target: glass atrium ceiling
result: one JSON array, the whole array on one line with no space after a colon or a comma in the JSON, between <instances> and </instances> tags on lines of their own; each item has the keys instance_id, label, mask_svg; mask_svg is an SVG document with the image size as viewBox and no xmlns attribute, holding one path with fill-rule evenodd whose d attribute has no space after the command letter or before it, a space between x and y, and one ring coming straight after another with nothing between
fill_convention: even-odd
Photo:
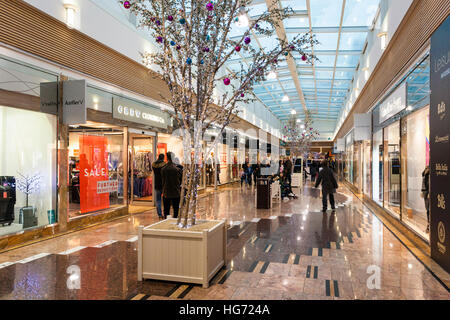
<instances>
[{"instance_id":1,"label":"glass atrium ceiling","mask_svg":"<svg viewBox=\"0 0 450 320\"><path fill-rule=\"evenodd\" d=\"M289 70L286 61L282 63L276 71L277 75L276 79L266 81L256 86L254 91L256 95L280 120L285 121L290 117L293 108L301 118L304 114L301 97L303 96L307 109L311 111L316 122L326 122L326 126L320 125L322 131L333 132L339 112L344 105L352 85L352 80L354 76L367 39L367 35L372 26L379 7L380 0L280 0L282 7L291 7L295 12L294 16L283 21L287 38L291 39L298 34L307 32L311 29L316 38L320 43L312 49L319 60L312 65L302 61L300 55L294 55L297 70ZM270 37L253 34L252 45L256 47L269 48L277 44L277 38L276 34ZM250 19L268 10L265 0L254 0L249 10ZM240 70L240 63L245 63L244 53L240 52L226 65L230 72ZM234 24L230 38L239 37L246 30ZM300 82L301 90L297 90L293 78L297 76ZM284 99L285 95L289 96L289 102Z\"/></svg>"}]
</instances>

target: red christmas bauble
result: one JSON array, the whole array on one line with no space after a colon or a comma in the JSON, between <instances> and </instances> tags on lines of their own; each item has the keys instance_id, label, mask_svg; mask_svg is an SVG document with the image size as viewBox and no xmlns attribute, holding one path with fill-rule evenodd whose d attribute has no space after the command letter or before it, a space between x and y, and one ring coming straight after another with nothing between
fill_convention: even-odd
<instances>
[{"instance_id":1,"label":"red christmas bauble","mask_svg":"<svg viewBox=\"0 0 450 320\"><path fill-rule=\"evenodd\" d=\"M131 5L130 1L124 1L123 6L124 4L124 8L128 9L132 6Z\"/></svg>"}]
</instances>

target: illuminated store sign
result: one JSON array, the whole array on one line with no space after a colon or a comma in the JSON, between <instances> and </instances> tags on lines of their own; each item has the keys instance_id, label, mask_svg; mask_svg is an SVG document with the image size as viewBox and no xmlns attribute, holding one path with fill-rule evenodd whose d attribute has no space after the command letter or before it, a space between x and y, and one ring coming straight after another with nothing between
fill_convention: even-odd
<instances>
[{"instance_id":1,"label":"illuminated store sign","mask_svg":"<svg viewBox=\"0 0 450 320\"><path fill-rule=\"evenodd\" d=\"M433 35L431 41L430 60L431 64L430 77L431 94L430 103L430 134L432 138L430 142L430 150L431 154L430 163L431 172L430 175L430 237L431 257L442 267L448 272L450 272L450 226L449 204L450 194L450 177L448 174L448 169L450 165L449 141L450 133L450 118L446 114L446 106L450 100L450 70L449 66L450 62L450 43L447 38L450 33L450 17L441 26Z\"/></svg>"},{"instance_id":2,"label":"illuminated store sign","mask_svg":"<svg viewBox=\"0 0 450 320\"><path fill-rule=\"evenodd\" d=\"M157 109L137 104L125 99L119 99L114 98L113 109L113 118L134 122L150 126L161 128L167 128L169 119L168 115L161 111Z\"/></svg>"},{"instance_id":3,"label":"illuminated store sign","mask_svg":"<svg viewBox=\"0 0 450 320\"><path fill-rule=\"evenodd\" d=\"M406 86L404 82L403 84L396 89L380 106L380 119L379 123L382 123L398 113L403 110L406 106Z\"/></svg>"}]
</instances>

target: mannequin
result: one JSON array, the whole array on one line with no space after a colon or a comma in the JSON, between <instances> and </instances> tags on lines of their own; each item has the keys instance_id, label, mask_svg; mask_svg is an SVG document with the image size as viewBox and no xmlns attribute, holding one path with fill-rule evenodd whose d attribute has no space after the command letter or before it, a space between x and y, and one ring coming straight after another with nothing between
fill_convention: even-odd
<instances>
[{"instance_id":1,"label":"mannequin","mask_svg":"<svg viewBox=\"0 0 450 320\"><path fill-rule=\"evenodd\" d=\"M421 195L424 199L427 212L427 224L426 233L429 233L430 225L430 170L429 165L427 165L422 174L422 190L421 188L422 193Z\"/></svg>"}]
</instances>

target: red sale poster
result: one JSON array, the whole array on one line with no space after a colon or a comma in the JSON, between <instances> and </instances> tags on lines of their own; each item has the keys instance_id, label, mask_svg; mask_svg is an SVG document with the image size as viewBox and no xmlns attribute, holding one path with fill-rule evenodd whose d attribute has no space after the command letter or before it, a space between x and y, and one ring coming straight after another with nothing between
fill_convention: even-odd
<instances>
[{"instance_id":1,"label":"red sale poster","mask_svg":"<svg viewBox=\"0 0 450 320\"><path fill-rule=\"evenodd\" d=\"M80 207L81 213L85 213L99 210L109 208L109 193L98 193L98 183L107 181L109 180L108 171L108 164L107 141L107 137L97 136L81 135L79 138L80 159L79 163L80 173Z\"/></svg>"}]
</instances>

